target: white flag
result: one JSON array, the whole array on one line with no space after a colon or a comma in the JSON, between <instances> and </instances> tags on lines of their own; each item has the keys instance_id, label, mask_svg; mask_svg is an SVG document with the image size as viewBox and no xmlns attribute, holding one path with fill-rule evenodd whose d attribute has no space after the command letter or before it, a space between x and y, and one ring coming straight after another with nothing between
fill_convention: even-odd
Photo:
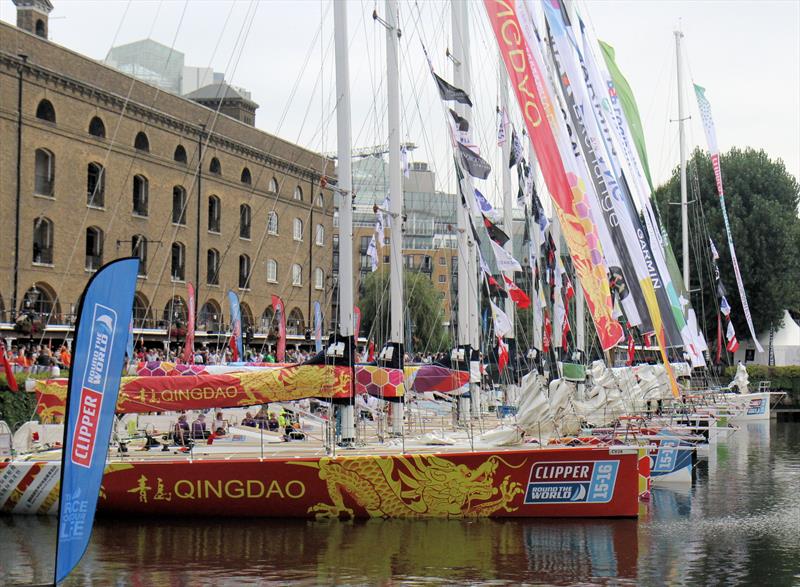
<instances>
[{"instance_id":1,"label":"white flag","mask_svg":"<svg viewBox=\"0 0 800 587\"><path fill-rule=\"evenodd\" d=\"M502 272L507 273L515 271L521 272L522 268L520 264L512 255L491 239L489 239L495 254L498 269Z\"/></svg>"},{"instance_id":2,"label":"white flag","mask_svg":"<svg viewBox=\"0 0 800 587\"><path fill-rule=\"evenodd\" d=\"M401 146L401 155L403 175L406 177L410 177L410 171L408 157L408 151L405 146Z\"/></svg>"},{"instance_id":3,"label":"white flag","mask_svg":"<svg viewBox=\"0 0 800 587\"><path fill-rule=\"evenodd\" d=\"M379 263L379 259L375 235L373 235L370 241L368 246L367 253L371 259L371 271L373 272L377 271Z\"/></svg>"},{"instance_id":4,"label":"white flag","mask_svg":"<svg viewBox=\"0 0 800 587\"><path fill-rule=\"evenodd\" d=\"M495 332L495 336L502 337L512 332L513 328L512 324L508 316L496 305L490 301L491 308Z\"/></svg>"},{"instance_id":5,"label":"white flag","mask_svg":"<svg viewBox=\"0 0 800 587\"><path fill-rule=\"evenodd\" d=\"M507 139L507 131L508 119L505 110L501 109L498 109L498 122L497 143L499 147L504 144Z\"/></svg>"},{"instance_id":6,"label":"white flag","mask_svg":"<svg viewBox=\"0 0 800 587\"><path fill-rule=\"evenodd\" d=\"M384 220L382 212L379 209L376 215L375 233L377 237L377 242L378 246L382 247L385 245L384 228Z\"/></svg>"}]
</instances>

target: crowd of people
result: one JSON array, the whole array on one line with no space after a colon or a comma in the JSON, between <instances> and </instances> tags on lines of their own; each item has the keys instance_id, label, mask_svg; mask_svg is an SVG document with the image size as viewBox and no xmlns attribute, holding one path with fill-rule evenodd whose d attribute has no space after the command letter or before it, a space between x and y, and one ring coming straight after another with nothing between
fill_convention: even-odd
<instances>
[{"instance_id":1,"label":"crowd of people","mask_svg":"<svg viewBox=\"0 0 800 587\"><path fill-rule=\"evenodd\" d=\"M65 344L56 349L52 345L38 344L27 344L21 343L12 345L7 348L7 358L16 373L59 375L61 370L67 370L71 367L72 358L70 350Z\"/></svg>"}]
</instances>

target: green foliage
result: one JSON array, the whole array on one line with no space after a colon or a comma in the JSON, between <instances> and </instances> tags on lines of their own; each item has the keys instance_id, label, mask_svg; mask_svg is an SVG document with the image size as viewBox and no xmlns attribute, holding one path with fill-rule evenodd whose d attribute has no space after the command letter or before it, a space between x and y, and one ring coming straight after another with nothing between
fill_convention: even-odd
<instances>
[{"instance_id":1,"label":"green foliage","mask_svg":"<svg viewBox=\"0 0 800 587\"><path fill-rule=\"evenodd\" d=\"M50 378L50 374L44 373L35 375L23 373L16 373L15 377L20 392L12 392L9 388L5 376L0 373L0 420L5 420L10 427L14 430L21 424L33 418L36 405L36 394L24 391L27 379L44 380ZM69 374L67 370L62 370L60 376L66 378Z\"/></svg>"},{"instance_id":2,"label":"green foliage","mask_svg":"<svg viewBox=\"0 0 800 587\"><path fill-rule=\"evenodd\" d=\"M424 274L413 271L404 271L404 308L411 321L413 332L413 347L415 351L433 353L450 349L451 341L449 333L442 324L444 317L444 308L442 299L430 279ZM359 302L362 318L361 332L369 333L379 349L388 339L389 331L390 304L389 287L389 273L384 269L368 274L363 282Z\"/></svg>"},{"instance_id":3,"label":"green foliage","mask_svg":"<svg viewBox=\"0 0 800 587\"><path fill-rule=\"evenodd\" d=\"M796 310L800 307L800 221L797 214L800 203L800 183L786 170L782 160L771 160L763 150L733 148L721 158L726 204L738 260L757 335L768 330L771 324L779 328L785 309ZM690 204L690 232L692 240L691 262L694 285L698 280L698 271L702 271L702 301L695 295L692 301L696 309L706 307L706 324L716 332L715 293L712 280L707 235L713 239L720 256L718 263L727 298L733 310L732 319L739 338L749 338L748 331L737 288L711 162L707 153L697 149L689 162L690 186L695 173L708 234L694 223L700 208ZM681 209L671 203L680 202L680 169L676 168L670 180L656 190L654 196L680 265L681 261ZM689 200L697 196L690 189Z\"/></svg>"}]
</instances>

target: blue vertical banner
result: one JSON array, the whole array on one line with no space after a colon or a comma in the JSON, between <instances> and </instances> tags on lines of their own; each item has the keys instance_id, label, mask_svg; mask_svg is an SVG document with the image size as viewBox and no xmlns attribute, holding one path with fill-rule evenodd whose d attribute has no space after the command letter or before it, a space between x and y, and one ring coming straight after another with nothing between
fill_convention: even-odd
<instances>
[{"instance_id":1,"label":"blue vertical banner","mask_svg":"<svg viewBox=\"0 0 800 587\"><path fill-rule=\"evenodd\" d=\"M318 354L322 349L322 332L323 328L322 319L321 307L319 301L315 301L314 305L315 343L315 349Z\"/></svg>"},{"instance_id":2,"label":"blue vertical banner","mask_svg":"<svg viewBox=\"0 0 800 587\"><path fill-rule=\"evenodd\" d=\"M240 305L238 296L233 290L228 290L228 296L230 308L230 317L232 333L231 338L231 342L235 347L237 356L233 360L240 361L244 361L242 338L241 315Z\"/></svg>"},{"instance_id":3,"label":"blue vertical banner","mask_svg":"<svg viewBox=\"0 0 800 587\"><path fill-rule=\"evenodd\" d=\"M102 267L89 281L81 299L75 330L75 342L66 400L57 537L55 582L64 580L81 559L89 542L110 439L130 325L139 261L136 257L116 260Z\"/></svg>"}]
</instances>

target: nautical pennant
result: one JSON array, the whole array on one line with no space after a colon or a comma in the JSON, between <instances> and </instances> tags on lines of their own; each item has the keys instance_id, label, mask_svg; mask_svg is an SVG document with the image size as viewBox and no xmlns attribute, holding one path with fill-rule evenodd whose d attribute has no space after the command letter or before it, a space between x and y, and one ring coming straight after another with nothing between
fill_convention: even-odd
<instances>
[{"instance_id":1,"label":"nautical pennant","mask_svg":"<svg viewBox=\"0 0 800 587\"><path fill-rule=\"evenodd\" d=\"M522 271L522 268L519 262L507 251L501 246L496 243L495 241L491 240L490 243L495 254L497 262L498 269L504 273L508 273L516 271Z\"/></svg>"},{"instance_id":2,"label":"nautical pennant","mask_svg":"<svg viewBox=\"0 0 800 587\"><path fill-rule=\"evenodd\" d=\"M514 301L518 308L523 309L530 307L531 301L527 294L522 289L517 286L513 280L504 275L502 276L507 290L510 297Z\"/></svg>"},{"instance_id":3,"label":"nautical pennant","mask_svg":"<svg viewBox=\"0 0 800 587\"><path fill-rule=\"evenodd\" d=\"M455 101L472 107L472 103L467 93L462 90L451 85L435 73L433 73L441 99L447 101Z\"/></svg>"},{"instance_id":4,"label":"nautical pennant","mask_svg":"<svg viewBox=\"0 0 800 587\"><path fill-rule=\"evenodd\" d=\"M498 121L497 142L498 146L502 145L506 142L507 138L507 133L508 119L505 110L498 107L497 111L498 117Z\"/></svg>"},{"instance_id":5,"label":"nautical pennant","mask_svg":"<svg viewBox=\"0 0 800 587\"><path fill-rule=\"evenodd\" d=\"M512 126L512 140L510 152L509 164L509 168L513 168L523 157L523 152L522 145L516 132Z\"/></svg>"},{"instance_id":6,"label":"nautical pennant","mask_svg":"<svg viewBox=\"0 0 800 587\"><path fill-rule=\"evenodd\" d=\"M495 335L502 338L514 330L510 319L497 305L490 301L490 306L494 325Z\"/></svg>"},{"instance_id":7,"label":"nautical pennant","mask_svg":"<svg viewBox=\"0 0 800 587\"><path fill-rule=\"evenodd\" d=\"M479 179L486 179L491 171L491 166L473 150L461 142L457 142L459 152L460 160L465 170L472 176Z\"/></svg>"},{"instance_id":8,"label":"nautical pennant","mask_svg":"<svg viewBox=\"0 0 800 587\"><path fill-rule=\"evenodd\" d=\"M494 224L490 219L484 216L484 224L491 239L497 243L501 246L505 246L505 244L509 241L510 237L501 229Z\"/></svg>"},{"instance_id":9,"label":"nautical pennant","mask_svg":"<svg viewBox=\"0 0 800 587\"><path fill-rule=\"evenodd\" d=\"M508 364L509 360L509 355L508 346L501 337L497 337L498 353L498 370L501 374Z\"/></svg>"},{"instance_id":10,"label":"nautical pennant","mask_svg":"<svg viewBox=\"0 0 800 587\"><path fill-rule=\"evenodd\" d=\"M500 216L499 214L481 192L477 189L474 190L476 200L479 208L482 214L490 219L494 222L498 221Z\"/></svg>"}]
</instances>

